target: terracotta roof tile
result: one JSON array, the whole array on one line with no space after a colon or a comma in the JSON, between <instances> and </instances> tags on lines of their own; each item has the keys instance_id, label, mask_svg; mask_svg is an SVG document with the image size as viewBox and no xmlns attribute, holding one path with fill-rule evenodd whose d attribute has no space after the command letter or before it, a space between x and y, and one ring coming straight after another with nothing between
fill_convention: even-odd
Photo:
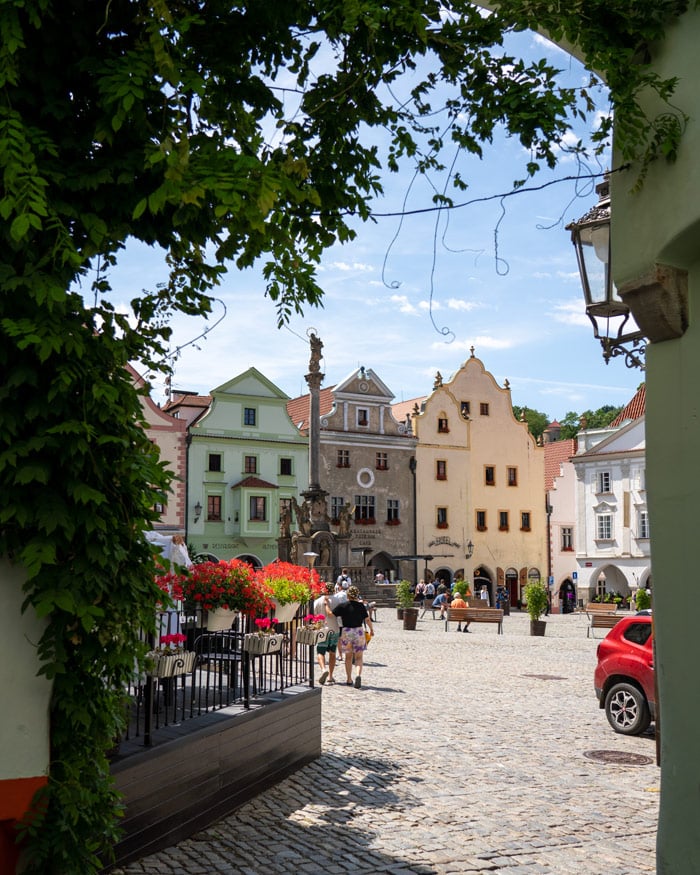
<instances>
[{"instance_id":1,"label":"terracotta roof tile","mask_svg":"<svg viewBox=\"0 0 700 875\"><path fill-rule=\"evenodd\" d=\"M275 489L279 487L275 484L271 483L254 476L249 476L231 486L232 489L239 488L264 488L268 489L271 488Z\"/></svg>"},{"instance_id":2,"label":"terracotta roof tile","mask_svg":"<svg viewBox=\"0 0 700 875\"><path fill-rule=\"evenodd\" d=\"M576 438L544 443L545 457L545 491L550 491L553 487L554 479L560 475L560 466L576 453L577 443Z\"/></svg>"},{"instance_id":3,"label":"terracotta roof tile","mask_svg":"<svg viewBox=\"0 0 700 875\"><path fill-rule=\"evenodd\" d=\"M293 423L302 431L308 430L309 424L309 419L310 395L306 394L289 400L286 405L288 414ZM320 416L326 415L331 411L334 402L333 391L336 386L326 387L321 389L319 395L319 412Z\"/></svg>"},{"instance_id":4,"label":"terracotta roof tile","mask_svg":"<svg viewBox=\"0 0 700 875\"><path fill-rule=\"evenodd\" d=\"M645 405L646 395L645 384L642 384L633 398L610 424L611 427L617 427L628 421L635 420L645 415Z\"/></svg>"}]
</instances>

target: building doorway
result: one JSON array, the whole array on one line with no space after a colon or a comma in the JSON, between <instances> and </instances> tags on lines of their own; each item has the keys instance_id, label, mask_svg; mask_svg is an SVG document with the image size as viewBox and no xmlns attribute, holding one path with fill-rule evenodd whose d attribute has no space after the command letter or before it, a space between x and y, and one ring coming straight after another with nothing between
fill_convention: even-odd
<instances>
[{"instance_id":1,"label":"building doorway","mask_svg":"<svg viewBox=\"0 0 700 875\"><path fill-rule=\"evenodd\" d=\"M485 587L488 593L488 604L492 607L495 603L495 594L492 577L487 569L480 567L474 571L473 588L473 594L474 598L479 598L480 591Z\"/></svg>"},{"instance_id":2,"label":"building doorway","mask_svg":"<svg viewBox=\"0 0 700 875\"><path fill-rule=\"evenodd\" d=\"M574 584L570 579L566 579L561 585L559 589L560 611L565 614L574 612L576 605L576 593Z\"/></svg>"}]
</instances>

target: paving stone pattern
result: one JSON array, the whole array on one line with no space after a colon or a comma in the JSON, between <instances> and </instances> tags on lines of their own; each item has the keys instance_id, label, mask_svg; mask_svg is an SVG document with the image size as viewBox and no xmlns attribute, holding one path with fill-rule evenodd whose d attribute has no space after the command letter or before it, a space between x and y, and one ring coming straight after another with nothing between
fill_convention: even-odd
<instances>
[{"instance_id":1,"label":"paving stone pattern","mask_svg":"<svg viewBox=\"0 0 700 875\"><path fill-rule=\"evenodd\" d=\"M476 625L465 635L426 615L412 632L404 631L394 609L379 610L375 636L367 652L361 690L345 686L343 669L335 674L340 684L323 688L323 756L222 821L182 843L116 871L124 875L228 875L289 873L339 875L343 873L493 873L499 875L632 875L655 871L655 843L659 785L653 730L637 739L614 734L596 703L592 683L597 641L586 638L586 615L548 616L545 638L530 637L528 616L517 613L505 618L502 637L493 625ZM584 752L603 750L645 755L653 761L650 765L605 764L584 757Z\"/></svg>"}]
</instances>

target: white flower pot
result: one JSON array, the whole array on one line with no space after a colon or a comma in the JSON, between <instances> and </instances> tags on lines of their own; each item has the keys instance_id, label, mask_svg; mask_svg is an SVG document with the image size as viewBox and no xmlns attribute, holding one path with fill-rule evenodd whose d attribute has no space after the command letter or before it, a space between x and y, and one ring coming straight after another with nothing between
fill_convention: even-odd
<instances>
[{"instance_id":1,"label":"white flower pot","mask_svg":"<svg viewBox=\"0 0 700 875\"><path fill-rule=\"evenodd\" d=\"M207 628L209 632L224 631L230 630L238 615L238 612L223 608L218 608L207 613Z\"/></svg>"},{"instance_id":2,"label":"white flower pot","mask_svg":"<svg viewBox=\"0 0 700 875\"><path fill-rule=\"evenodd\" d=\"M303 627L298 629L296 634L297 642L306 645L316 645L320 642L327 639L328 629L326 628L317 629L310 627Z\"/></svg>"},{"instance_id":3,"label":"white flower pot","mask_svg":"<svg viewBox=\"0 0 700 875\"><path fill-rule=\"evenodd\" d=\"M275 599L273 599L273 606L274 613L273 615L277 622L282 623L288 623L293 620L300 606L300 602L293 602L282 605Z\"/></svg>"}]
</instances>

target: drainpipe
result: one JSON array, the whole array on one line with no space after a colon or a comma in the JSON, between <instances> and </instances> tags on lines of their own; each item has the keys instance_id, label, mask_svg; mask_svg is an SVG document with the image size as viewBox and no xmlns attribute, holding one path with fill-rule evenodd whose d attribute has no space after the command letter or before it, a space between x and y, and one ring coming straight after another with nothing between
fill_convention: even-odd
<instances>
[{"instance_id":1,"label":"drainpipe","mask_svg":"<svg viewBox=\"0 0 700 875\"><path fill-rule=\"evenodd\" d=\"M185 545L188 546L188 526L189 516L188 512L189 504L189 454L192 437L189 426L188 424L186 439L185 475L185 497L184 518L185 540Z\"/></svg>"}]
</instances>

